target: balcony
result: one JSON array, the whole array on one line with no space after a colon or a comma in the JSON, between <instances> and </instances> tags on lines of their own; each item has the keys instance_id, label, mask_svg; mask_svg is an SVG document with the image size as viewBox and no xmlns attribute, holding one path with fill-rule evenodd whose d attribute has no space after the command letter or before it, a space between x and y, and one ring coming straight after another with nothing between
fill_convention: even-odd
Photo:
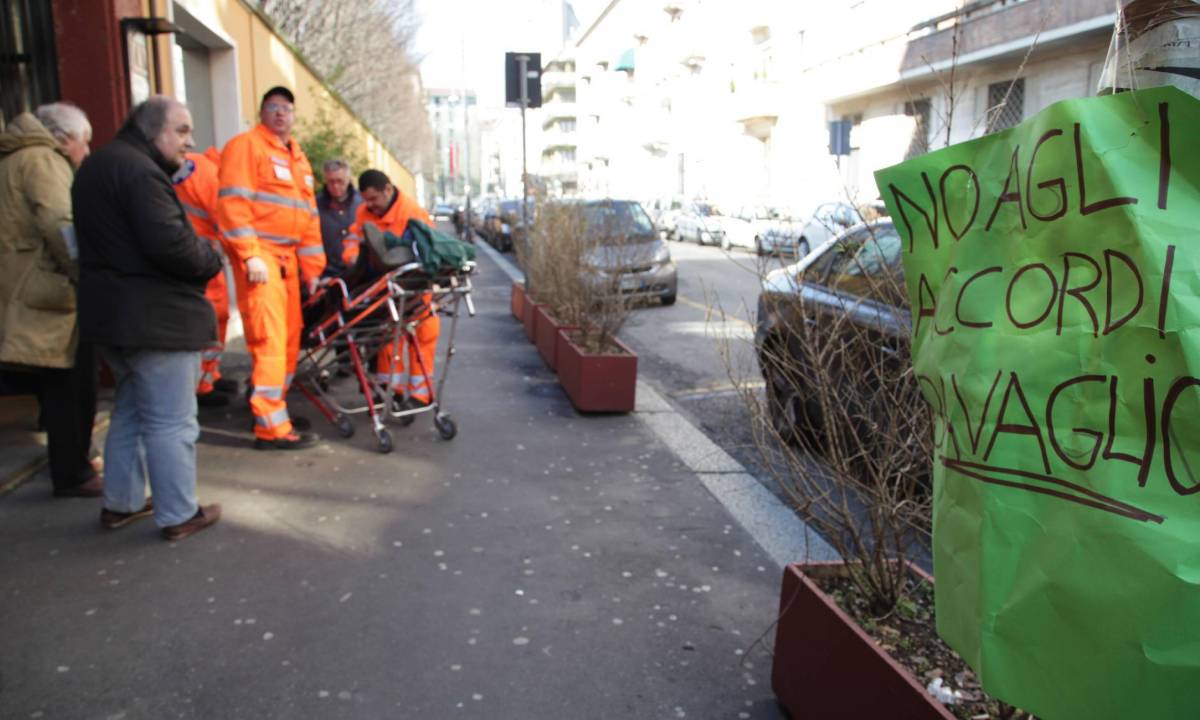
<instances>
[{"instance_id":1,"label":"balcony","mask_svg":"<svg viewBox=\"0 0 1200 720\"><path fill-rule=\"evenodd\" d=\"M733 98L732 109L736 121L742 124L745 134L766 141L779 116L781 91L776 83L760 81L754 81L740 85Z\"/></svg>"},{"instance_id":2,"label":"balcony","mask_svg":"<svg viewBox=\"0 0 1200 720\"><path fill-rule=\"evenodd\" d=\"M553 105L543 105L543 121L542 126L543 130L549 131L559 124L561 120L576 121L577 117L574 106L563 103L554 103Z\"/></svg>"},{"instance_id":3,"label":"balcony","mask_svg":"<svg viewBox=\"0 0 1200 720\"><path fill-rule=\"evenodd\" d=\"M546 70L541 74L541 79L543 94L549 94L553 89L566 88L574 89L576 82L575 73L558 70Z\"/></svg>"},{"instance_id":4,"label":"balcony","mask_svg":"<svg viewBox=\"0 0 1200 720\"><path fill-rule=\"evenodd\" d=\"M564 130L556 127L543 131L542 136L542 143L544 148L567 147L575 147L577 144L577 132L573 130Z\"/></svg>"},{"instance_id":5,"label":"balcony","mask_svg":"<svg viewBox=\"0 0 1200 720\"><path fill-rule=\"evenodd\" d=\"M547 87L543 85L543 104L546 105L553 103L568 104L573 106L576 102L576 90L574 85L563 85Z\"/></svg>"},{"instance_id":6,"label":"balcony","mask_svg":"<svg viewBox=\"0 0 1200 720\"><path fill-rule=\"evenodd\" d=\"M1024 53L1036 41L1040 50L1063 41L1090 34L1103 37L1111 33L1114 20L1114 3L1109 0L1028 0L1014 4L997 0L977 0L966 4L957 12L929 20L913 29L915 34L933 28L930 34L911 38L904 53L900 68L902 75L921 74L931 66L939 70L955 61L961 66L980 60ZM955 58L955 37L957 33L957 58Z\"/></svg>"}]
</instances>

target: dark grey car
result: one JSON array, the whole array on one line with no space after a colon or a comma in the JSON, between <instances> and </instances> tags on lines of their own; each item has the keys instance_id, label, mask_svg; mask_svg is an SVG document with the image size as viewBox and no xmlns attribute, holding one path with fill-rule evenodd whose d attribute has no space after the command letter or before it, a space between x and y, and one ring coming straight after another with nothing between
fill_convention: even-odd
<instances>
[{"instance_id":1,"label":"dark grey car","mask_svg":"<svg viewBox=\"0 0 1200 720\"><path fill-rule=\"evenodd\" d=\"M755 344L766 388L773 424L784 435L818 432L822 422L820 408L805 389L815 382L811 369L803 367L801 346L817 333L829 333L840 324L832 319L847 320L872 339L868 346L885 365L895 357L898 371L903 372L908 356L895 351L910 334L911 316L903 295L902 242L890 219L853 227L819 245L799 262L772 272L764 279L758 303ZM836 382L860 382L860 378L839 376L834 368Z\"/></svg>"}]
</instances>

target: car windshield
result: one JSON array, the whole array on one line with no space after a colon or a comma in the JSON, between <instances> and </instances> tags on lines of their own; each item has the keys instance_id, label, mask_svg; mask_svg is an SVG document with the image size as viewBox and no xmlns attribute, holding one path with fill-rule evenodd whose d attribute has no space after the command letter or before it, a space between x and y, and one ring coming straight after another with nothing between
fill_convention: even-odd
<instances>
[{"instance_id":1,"label":"car windshield","mask_svg":"<svg viewBox=\"0 0 1200 720\"><path fill-rule=\"evenodd\" d=\"M652 235L654 231L652 222L638 203L616 201L589 203L584 206L584 220L589 230L600 243L619 242L625 237L643 235Z\"/></svg>"},{"instance_id":2,"label":"car windshield","mask_svg":"<svg viewBox=\"0 0 1200 720\"><path fill-rule=\"evenodd\" d=\"M804 271L805 280L823 284L838 276L875 275L898 264L902 241L892 225L881 225L861 230L845 236L834 243Z\"/></svg>"}]
</instances>

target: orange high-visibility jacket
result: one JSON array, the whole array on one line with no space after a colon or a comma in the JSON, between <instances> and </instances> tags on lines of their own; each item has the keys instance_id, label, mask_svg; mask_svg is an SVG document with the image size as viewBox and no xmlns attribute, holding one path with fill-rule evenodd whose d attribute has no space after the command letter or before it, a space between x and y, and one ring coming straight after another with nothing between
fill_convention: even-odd
<instances>
[{"instance_id":1,"label":"orange high-visibility jacket","mask_svg":"<svg viewBox=\"0 0 1200 720\"><path fill-rule=\"evenodd\" d=\"M300 273L305 280L317 279L324 268L325 260L315 199L313 173L309 161L294 139L287 146L262 124L231 139L222 151L219 178L218 222L227 252L242 267L250 257L264 257L268 253L295 252L299 261Z\"/></svg>"},{"instance_id":2,"label":"orange high-visibility jacket","mask_svg":"<svg viewBox=\"0 0 1200 720\"><path fill-rule=\"evenodd\" d=\"M426 211L414 200L407 196L397 188L395 198L383 216L376 216L368 208L365 202L358 206L354 223L344 241L343 259L347 267L352 267L357 259L362 241L362 230L364 225L368 223L375 225L382 231L402 236L409 220L414 219L421 221L433 227L435 223Z\"/></svg>"},{"instance_id":3,"label":"orange high-visibility jacket","mask_svg":"<svg viewBox=\"0 0 1200 720\"><path fill-rule=\"evenodd\" d=\"M215 148L210 148L203 154L187 152L185 165L173 176L174 188L186 212L197 235L216 243L220 242L217 227L217 206L219 182L218 178L220 154Z\"/></svg>"}]
</instances>

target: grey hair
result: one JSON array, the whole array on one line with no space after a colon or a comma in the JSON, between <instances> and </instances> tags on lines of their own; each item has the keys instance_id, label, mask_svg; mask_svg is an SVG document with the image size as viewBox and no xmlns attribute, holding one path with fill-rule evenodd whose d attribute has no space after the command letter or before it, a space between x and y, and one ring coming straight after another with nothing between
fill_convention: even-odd
<instances>
[{"instance_id":1,"label":"grey hair","mask_svg":"<svg viewBox=\"0 0 1200 720\"><path fill-rule=\"evenodd\" d=\"M65 102L56 102L43 105L36 109L35 116L48 131L59 140L73 139L86 142L91 140L92 128L84 112L75 105Z\"/></svg>"},{"instance_id":2,"label":"grey hair","mask_svg":"<svg viewBox=\"0 0 1200 720\"><path fill-rule=\"evenodd\" d=\"M154 95L135 106L130 115L130 120L142 133L147 140L153 140L161 134L166 124L168 111L175 107L186 107L184 104L173 98L163 95Z\"/></svg>"},{"instance_id":3,"label":"grey hair","mask_svg":"<svg viewBox=\"0 0 1200 720\"><path fill-rule=\"evenodd\" d=\"M348 162L341 158L332 158L323 162L323 171L325 175L335 170L346 170L348 175L350 171L350 166Z\"/></svg>"}]
</instances>

